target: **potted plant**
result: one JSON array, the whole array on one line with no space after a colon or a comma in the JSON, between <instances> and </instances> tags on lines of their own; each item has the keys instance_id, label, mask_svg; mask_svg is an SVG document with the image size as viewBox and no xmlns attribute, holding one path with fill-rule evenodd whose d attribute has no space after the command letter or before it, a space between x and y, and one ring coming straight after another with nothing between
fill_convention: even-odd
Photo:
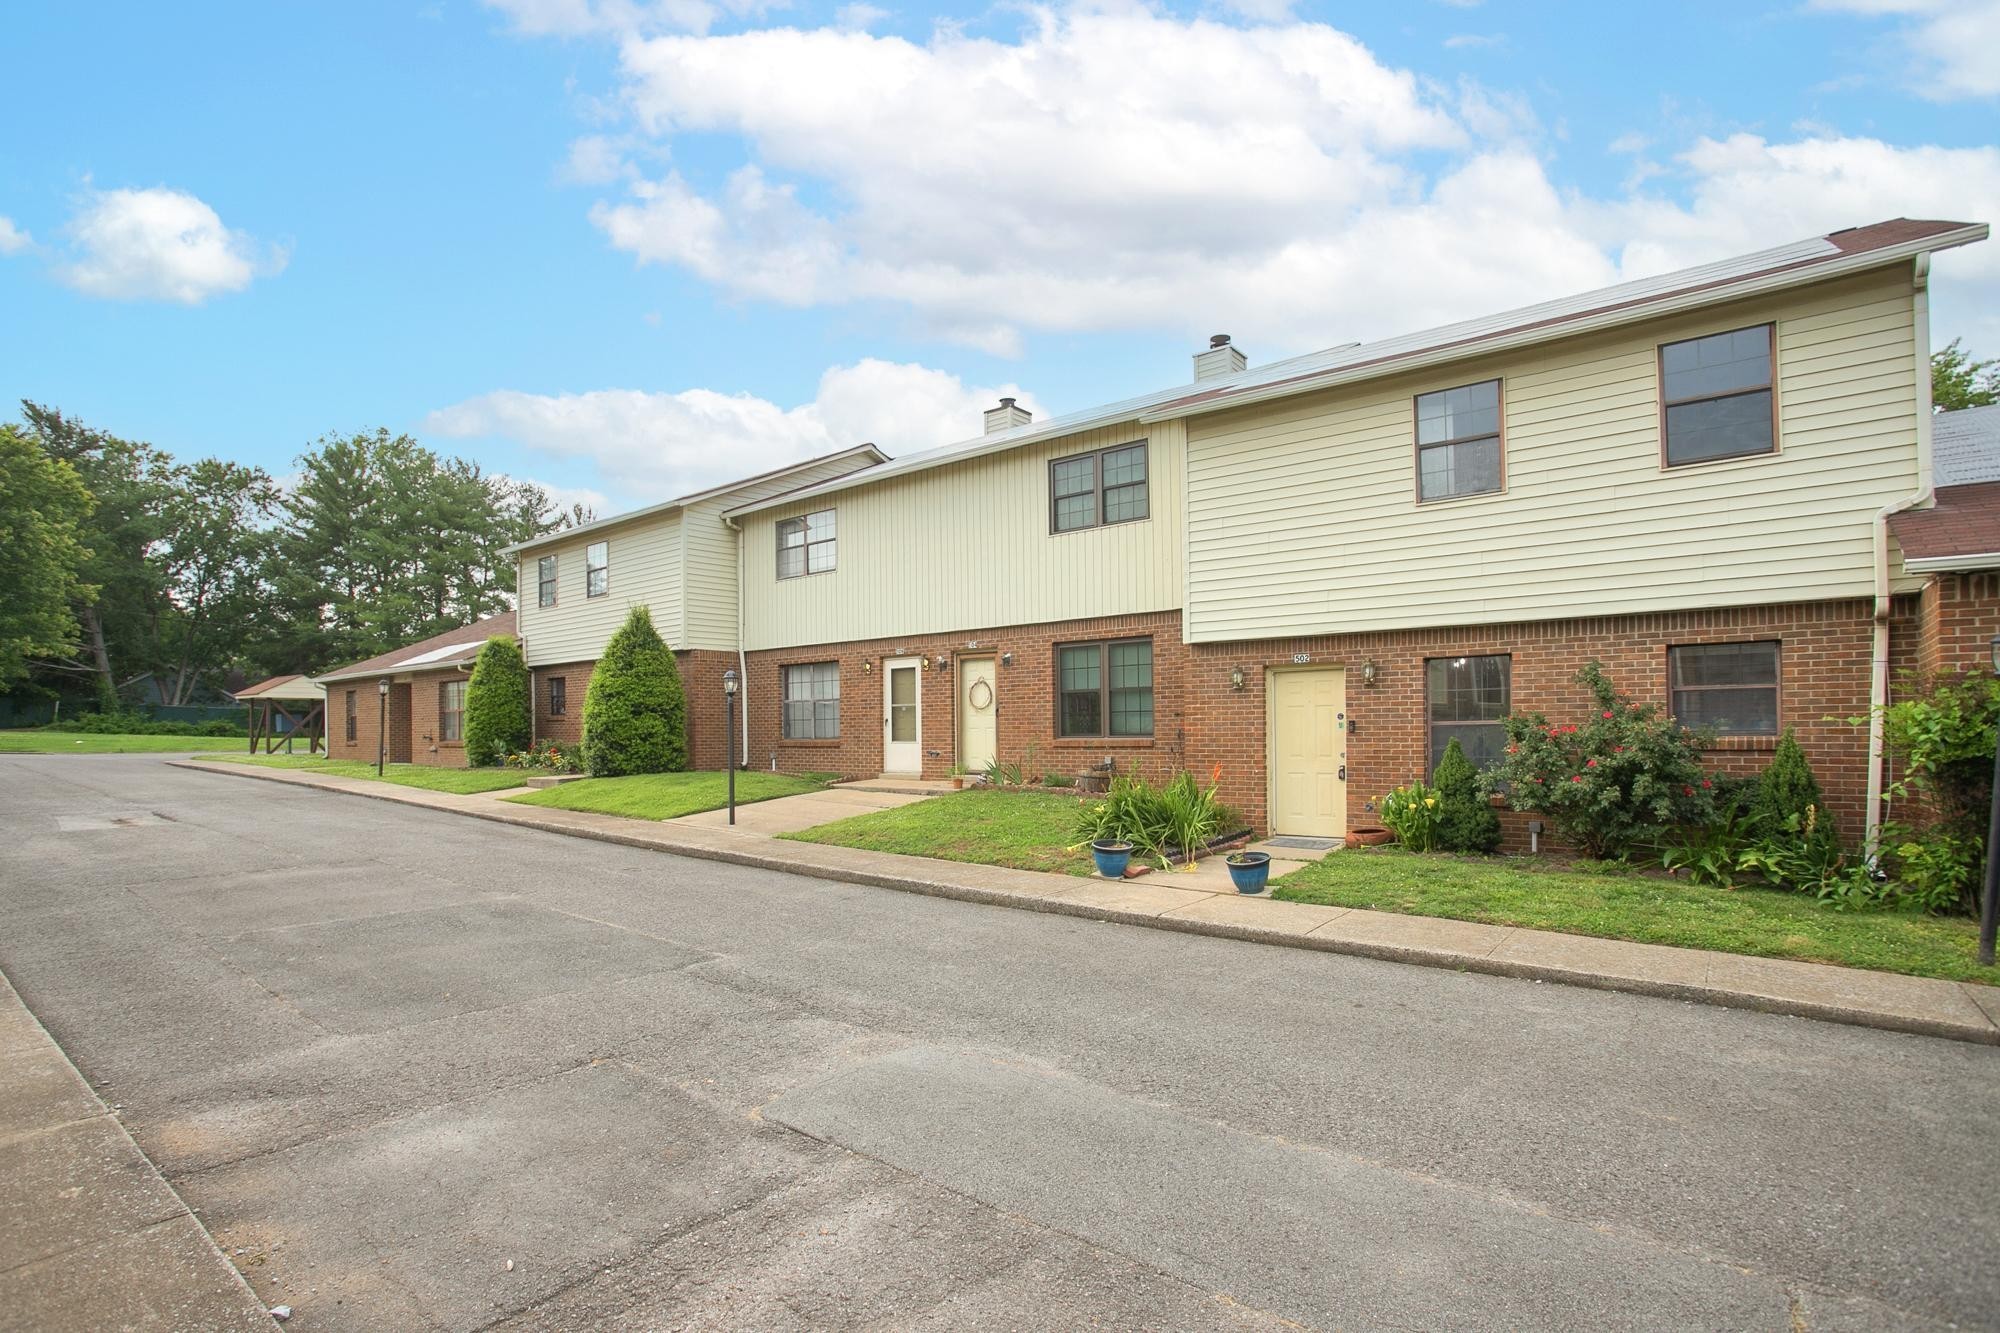
<instances>
[{"instance_id":1,"label":"potted plant","mask_svg":"<svg viewBox=\"0 0 2000 1333\"><path fill-rule=\"evenodd\" d=\"M1225 860L1232 882L1240 894L1255 894L1264 891L1268 881L1270 858L1267 853L1251 851L1238 851L1228 855Z\"/></svg>"},{"instance_id":2,"label":"potted plant","mask_svg":"<svg viewBox=\"0 0 2000 1333\"><path fill-rule=\"evenodd\" d=\"M955 764L950 767L949 773L954 789L964 789L967 770L963 764Z\"/></svg>"},{"instance_id":3,"label":"potted plant","mask_svg":"<svg viewBox=\"0 0 2000 1333\"><path fill-rule=\"evenodd\" d=\"M1120 879L1124 877L1133 849L1132 842L1113 837L1092 840L1091 847L1095 867L1100 876L1113 879Z\"/></svg>"}]
</instances>

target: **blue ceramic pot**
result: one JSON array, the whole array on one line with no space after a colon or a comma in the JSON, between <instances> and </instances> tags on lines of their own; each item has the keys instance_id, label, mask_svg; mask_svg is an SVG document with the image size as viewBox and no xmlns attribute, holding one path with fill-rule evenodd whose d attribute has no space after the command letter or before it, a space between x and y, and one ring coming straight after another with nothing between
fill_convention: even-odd
<instances>
[{"instance_id":1,"label":"blue ceramic pot","mask_svg":"<svg viewBox=\"0 0 2000 1333\"><path fill-rule=\"evenodd\" d=\"M1234 886L1240 894L1257 894L1265 889L1268 879L1270 858L1268 854L1256 852L1237 853L1225 861Z\"/></svg>"},{"instance_id":2,"label":"blue ceramic pot","mask_svg":"<svg viewBox=\"0 0 2000 1333\"><path fill-rule=\"evenodd\" d=\"M1130 843L1114 840L1098 840L1091 844L1096 870L1102 876L1108 878L1122 878L1129 862L1133 848Z\"/></svg>"}]
</instances>

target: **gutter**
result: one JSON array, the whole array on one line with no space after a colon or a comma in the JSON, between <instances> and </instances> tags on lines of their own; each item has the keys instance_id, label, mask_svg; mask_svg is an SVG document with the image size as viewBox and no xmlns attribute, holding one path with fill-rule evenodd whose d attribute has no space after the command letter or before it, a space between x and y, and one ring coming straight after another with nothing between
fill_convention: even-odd
<instances>
[{"instance_id":1,"label":"gutter","mask_svg":"<svg viewBox=\"0 0 2000 1333\"><path fill-rule=\"evenodd\" d=\"M740 702L739 719L741 732L739 751L743 768L749 768L748 727L749 706L747 660L744 648L745 605L745 577L746 533L742 526L729 515L724 514L721 521L736 534L737 616L737 670Z\"/></svg>"},{"instance_id":2,"label":"gutter","mask_svg":"<svg viewBox=\"0 0 2000 1333\"><path fill-rule=\"evenodd\" d=\"M1984 552L1925 558L1905 558L1903 565L1906 571L1913 573L1954 573L1984 571L2000 568L2000 552Z\"/></svg>"},{"instance_id":3,"label":"gutter","mask_svg":"<svg viewBox=\"0 0 2000 1333\"><path fill-rule=\"evenodd\" d=\"M1871 861L1878 857L1885 781L1884 713L1889 695L1891 584L1889 553L1889 520L1896 514L1934 503L1934 475L1928 296L1929 253L1914 256L1913 281L1913 371L1917 386L1917 491L1878 510L1872 529L1875 591L1872 634L1864 849Z\"/></svg>"}]
</instances>

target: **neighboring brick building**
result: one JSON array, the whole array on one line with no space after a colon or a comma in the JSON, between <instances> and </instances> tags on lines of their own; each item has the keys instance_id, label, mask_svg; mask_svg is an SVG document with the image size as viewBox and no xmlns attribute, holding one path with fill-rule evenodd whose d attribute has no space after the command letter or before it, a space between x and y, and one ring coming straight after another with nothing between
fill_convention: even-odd
<instances>
[{"instance_id":1,"label":"neighboring brick building","mask_svg":"<svg viewBox=\"0 0 2000 1333\"><path fill-rule=\"evenodd\" d=\"M328 752L331 758L376 762L379 754L389 762L461 767L465 765L462 726L463 695L475 659L488 638L516 633L516 616L511 610L327 673L316 678L326 689Z\"/></svg>"}]
</instances>

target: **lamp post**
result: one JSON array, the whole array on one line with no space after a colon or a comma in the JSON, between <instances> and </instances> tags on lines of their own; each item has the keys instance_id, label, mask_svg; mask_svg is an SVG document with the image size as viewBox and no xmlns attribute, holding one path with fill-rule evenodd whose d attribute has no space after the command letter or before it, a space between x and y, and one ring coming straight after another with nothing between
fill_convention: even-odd
<instances>
[{"instance_id":1,"label":"lamp post","mask_svg":"<svg viewBox=\"0 0 2000 1333\"><path fill-rule=\"evenodd\" d=\"M723 690L726 698L728 770L728 823L733 826L736 821L735 803L736 739L735 711L738 682L735 669L726 669L723 678Z\"/></svg>"},{"instance_id":2,"label":"lamp post","mask_svg":"<svg viewBox=\"0 0 2000 1333\"><path fill-rule=\"evenodd\" d=\"M390 689L390 682L388 678L381 678L378 682L379 707L378 712L378 778L384 775L386 752L386 707Z\"/></svg>"},{"instance_id":3,"label":"lamp post","mask_svg":"<svg viewBox=\"0 0 2000 1333\"><path fill-rule=\"evenodd\" d=\"M1996 738L1994 784L1989 825L1979 940L1979 964L1991 967L1995 961L1996 930L2000 930L2000 738ZM1991 663L1996 674L2000 674L2000 636L1995 636L1990 643Z\"/></svg>"}]
</instances>

